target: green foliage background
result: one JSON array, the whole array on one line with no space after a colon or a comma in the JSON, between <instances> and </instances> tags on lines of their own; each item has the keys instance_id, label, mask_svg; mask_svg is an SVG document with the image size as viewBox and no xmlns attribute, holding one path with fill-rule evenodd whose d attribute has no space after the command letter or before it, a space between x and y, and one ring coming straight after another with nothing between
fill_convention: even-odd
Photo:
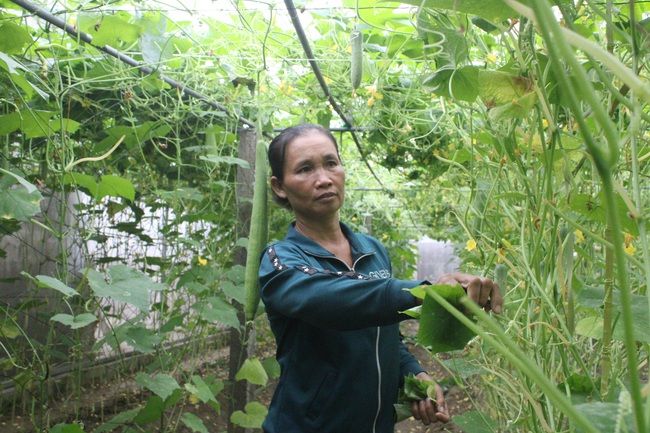
<instances>
[{"instance_id":1,"label":"green foliage background","mask_svg":"<svg viewBox=\"0 0 650 433\"><path fill-rule=\"evenodd\" d=\"M409 243L423 235L453 241L462 259L462 270L492 277L496 265L506 266L504 314L478 322L491 332L471 341L449 365L457 380L485 390L474 415L497 431L645 431L650 422L648 375L650 251L647 236L649 154L647 63L650 7L643 2L452 0L385 2L344 0L326 7L310 0L295 5L331 99L327 97L281 2L95 1L33 2L67 25L92 37L92 44L59 29L9 0L0 0L0 216L0 239L24 239L18 230L39 227L59 243L51 275L0 276L2 284L27 283L28 289L18 303L0 299L0 366L5 382L29 391L34 401L45 402L51 397L43 384L48 366L70 364L75 372L108 347L119 354L124 348L155 355L146 377L138 375L138 384L156 396L144 407L124 412L118 422L144 426L163 418L164 429L174 429L168 411L187 399L197 399L219 410L216 397L224 387L215 377L179 370L177 361L194 349L175 345L179 333L188 341L199 341L219 330L240 326L236 307L243 302L243 268L233 265L233 251L247 242L237 236L236 168L247 164L237 156L240 128L255 128L265 141L280 129L299 122L315 122L336 130L349 177L344 220L360 230L369 230L390 248L398 275L411 277L416 258ZM354 91L350 78L350 31L364 32L362 85ZM282 237L290 216L270 206L270 239ZM30 337L23 316L37 317L49 327L44 340ZM265 411L253 404L232 422L255 427ZM39 208L48 199L75 223L47 218ZM199 419L176 413L177 419L196 432L206 428ZM52 427L41 409L32 409L33 424L40 428ZM83 330L104 329L103 338L88 346ZM127 64L99 49L105 46L126 54L135 64ZM73 250L85 257L81 269L69 257ZM56 306L43 301L42 293L57 293ZM0 261L16 253L0 244Z\"/></svg>"}]
</instances>

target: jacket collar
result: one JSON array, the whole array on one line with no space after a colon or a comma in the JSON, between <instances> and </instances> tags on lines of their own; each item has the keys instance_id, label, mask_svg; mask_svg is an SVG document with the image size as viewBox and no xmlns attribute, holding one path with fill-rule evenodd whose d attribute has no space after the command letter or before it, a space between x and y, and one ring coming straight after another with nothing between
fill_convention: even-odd
<instances>
[{"instance_id":1,"label":"jacket collar","mask_svg":"<svg viewBox=\"0 0 650 433\"><path fill-rule=\"evenodd\" d=\"M283 240L300 246L307 254L324 257L334 257L334 255L312 239L298 232L295 228L295 222L291 222L287 234ZM354 232L344 223L340 221L341 230L350 243L353 260L361 256L375 253L375 249L361 236Z\"/></svg>"}]
</instances>

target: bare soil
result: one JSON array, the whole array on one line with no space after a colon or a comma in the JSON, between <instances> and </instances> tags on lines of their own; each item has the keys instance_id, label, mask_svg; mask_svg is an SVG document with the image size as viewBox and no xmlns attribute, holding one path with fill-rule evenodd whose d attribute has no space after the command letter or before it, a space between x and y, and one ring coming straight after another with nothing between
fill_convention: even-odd
<instances>
[{"instance_id":1,"label":"bare soil","mask_svg":"<svg viewBox=\"0 0 650 433\"><path fill-rule=\"evenodd\" d=\"M80 399L68 396L64 400L52 405L46 409L35 411L31 408L24 413L6 404L0 408L0 433L41 433L42 430L34 426L71 422L76 419L81 421L84 431L90 433L118 413L143 405L150 394L144 393L134 382L125 382L118 384L113 383L90 386L82 390ZM474 409L468 392L472 392L471 387L454 385L444 368L422 348L413 345L417 331L417 321L407 321L402 324L402 331L406 338L405 341L412 352L434 379L450 384L446 396L446 402L452 416L452 421L446 424L438 423L427 427L412 418L396 425L395 433L433 433L438 432L463 433L463 430L453 423L453 416ZM212 408L201 403L189 404L174 408L169 418L180 420L180 415L184 412L189 412L200 418L210 433L222 433L227 431L227 416L224 410L227 406L226 391L219 393L223 397L220 402L222 410L220 415ZM212 371L220 376L227 376L228 363L227 350L221 349L218 353L206 354L201 357L203 365L199 367L202 372ZM255 401L268 406L275 387L275 381L271 381L268 387L256 390ZM274 344L264 342L257 347L257 356L261 358L274 356ZM194 433L178 420L175 424L177 433ZM147 432L160 432L159 424L153 423ZM38 413L43 418L36 420L32 419L29 413ZM122 432L121 427L112 431Z\"/></svg>"}]
</instances>

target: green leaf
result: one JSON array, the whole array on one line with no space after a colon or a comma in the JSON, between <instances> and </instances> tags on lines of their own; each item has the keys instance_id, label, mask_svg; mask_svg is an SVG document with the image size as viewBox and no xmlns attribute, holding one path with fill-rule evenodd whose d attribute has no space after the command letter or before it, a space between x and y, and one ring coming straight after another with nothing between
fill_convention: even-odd
<instances>
[{"instance_id":1,"label":"green leaf","mask_svg":"<svg viewBox=\"0 0 650 433\"><path fill-rule=\"evenodd\" d=\"M56 290L62 293L67 296L71 296L80 295L77 291L71 288L59 280L55 278L43 275L38 275L34 278L40 282L42 287L48 287ZM22 273L20 274L27 275Z\"/></svg>"},{"instance_id":2,"label":"green leaf","mask_svg":"<svg viewBox=\"0 0 650 433\"><path fill-rule=\"evenodd\" d=\"M95 146L95 150L98 154L102 154L114 146L116 142L124 136L122 144L129 149L139 147L145 141L166 136L171 131L171 127L167 124L153 121L148 121L132 126L121 125L112 127L106 130L107 137L100 142Z\"/></svg>"},{"instance_id":3,"label":"green leaf","mask_svg":"<svg viewBox=\"0 0 650 433\"><path fill-rule=\"evenodd\" d=\"M220 393L224 386L223 382L218 382L212 386L208 385L201 377L193 375L191 379L192 383L185 383L185 389L201 401L210 405L220 412L220 405L215 396Z\"/></svg>"},{"instance_id":4,"label":"green leaf","mask_svg":"<svg viewBox=\"0 0 650 433\"><path fill-rule=\"evenodd\" d=\"M636 340L641 342L650 343L650 308L648 307L647 298L643 295L631 294L632 319L634 332ZM584 288L577 294L576 299L581 306L595 310L604 305L605 291L604 287L591 287ZM581 335L587 336L591 338L601 339L603 335L603 321L601 317L592 315L580 320L576 326L576 332ZM624 341L625 337L625 333L622 320L617 320L614 328L612 337L617 340ZM612 303L617 312L622 313L621 301L621 295L619 290L613 290Z\"/></svg>"},{"instance_id":5,"label":"green leaf","mask_svg":"<svg viewBox=\"0 0 650 433\"><path fill-rule=\"evenodd\" d=\"M144 407L140 409L140 410L133 420L134 423L140 425L144 425L153 423L159 421L163 415L165 409L163 400L161 397L154 395L149 398L146 403Z\"/></svg>"},{"instance_id":6,"label":"green leaf","mask_svg":"<svg viewBox=\"0 0 650 433\"><path fill-rule=\"evenodd\" d=\"M190 428L193 432L202 433L209 433L208 429L207 429L202 420L193 414L185 411L181 417L181 420L186 427Z\"/></svg>"},{"instance_id":7,"label":"green leaf","mask_svg":"<svg viewBox=\"0 0 650 433\"><path fill-rule=\"evenodd\" d=\"M600 377L595 381L585 375L573 374L562 382L558 384L558 389L564 393L570 394L571 400L574 404L583 403L594 400L594 395L598 395L600 387Z\"/></svg>"},{"instance_id":8,"label":"green leaf","mask_svg":"<svg viewBox=\"0 0 650 433\"><path fill-rule=\"evenodd\" d=\"M71 327L73 329L79 329L84 327L93 323L97 320L96 316L90 313L85 313L75 316L64 314L58 314L52 317L50 320L58 322Z\"/></svg>"},{"instance_id":9,"label":"green leaf","mask_svg":"<svg viewBox=\"0 0 650 433\"><path fill-rule=\"evenodd\" d=\"M0 51L10 55L15 54L22 54L24 50L25 45L33 43L33 40L29 33L25 28L10 21L7 21L0 25Z\"/></svg>"},{"instance_id":10,"label":"green leaf","mask_svg":"<svg viewBox=\"0 0 650 433\"><path fill-rule=\"evenodd\" d=\"M60 119L54 119L49 121L50 134L56 132L63 131L68 134L76 132L81 125L80 123L74 120L66 118Z\"/></svg>"},{"instance_id":11,"label":"green leaf","mask_svg":"<svg viewBox=\"0 0 650 433\"><path fill-rule=\"evenodd\" d=\"M0 168L0 172L2 172L9 175L15 179L17 181L24 187L25 187L30 194L36 191L37 191L37 187L19 175L10 171ZM12 185L9 183L7 183L7 185Z\"/></svg>"},{"instance_id":12,"label":"green leaf","mask_svg":"<svg viewBox=\"0 0 650 433\"><path fill-rule=\"evenodd\" d=\"M250 164L245 160L239 158L228 156L207 155L198 157L203 160L217 164L221 164L223 163L231 165L237 165L245 169L250 168Z\"/></svg>"},{"instance_id":13,"label":"green leaf","mask_svg":"<svg viewBox=\"0 0 650 433\"><path fill-rule=\"evenodd\" d=\"M22 335L21 329L12 321L6 319L2 322L0 322L0 334L3 338L8 339L14 339Z\"/></svg>"},{"instance_id":14,"label":"green leaf","mask_svg":"<svg viewBox=\"0 0 650 433\"><path fill-rule=\"evenodd\" d=\"M263 422L268 412L266 407L257 402L251 402L246 405L243 411L236 411L231 415L230 420L235 425L245 428L261 428Z\"/></svg>"},{"instance_id":15,"label":"green leaf","mask_svg":"<svg viewBox=\"0 0 650 433\"><path fill-rule=\"evenodd\" d=\"M136 375L136 384L149 390L164 400L171 396L174 391L181 388L180 386L174 378L168 375L163 373L152 376L142 372L138 372Z\"/></svg>"},{"instance_id":16,"label":"green leaf","mask_svg":"<svg viewBox=\"0 0 650 433\"><path fill-rule=\"evenodd\" d=\"M149 312L150 296L150 292L155 291L161 291L165 290L165 286L161 284L153 282L150 278L134 269L121 265L116 265L108 268L105 275L98 272L92 269L88 272L88 279L90 287L97 296L110 298L114 300L126 303L134 306L145 312Z\"/></svg>"},{"instance_id":17,"label":"green leaf","mask_svg":"<svg viewBox=\"0 0 650 433\"><path fill-rule=\"evenodd\" d=\"M502 71L487 70L481 69L478 72L479 94L486 105L491 107L511 103L532 92L533 88L531 80L527 78Z\"/></svg>"},{"instance_id":18,"label":"green leaf","mask_svg":"<svg viewBox=\"0 0 650 433\"><path fill-rule=\"evenodd\" d=\"M402 392L402 399L409 402L416 401L420 401L429 398L436 401L435 386L434 382L428 381L421 381L412 373L405 377L404 386Z\"/></svg>"},{"instance_id":19,"label":"green leaf","mask_svg":"<svg viewBox=\"0 0 650 433\"><path fill-rule=\"evenodd\" d=\"M488 415L481 411L470 411L459 415L455 415L453 418L453 422L461 428L465 433L492 433L498 430L498 422L490 418Z\"/></svg>"},{"instance_id":20,"label":"green leaf","mask_svg":"<svg viewBox=\"0 0 650 433\"><path fill-rule=\"evenodd\" d=\"M196 311L200 312L201 316L206 320L219 323L225 324L236 328L240 328L240 322L238 317L236 308L222 299L217 297L210 297L204 302L197 303L193 307Z\"/></svg>"},{"instance_id":21,"label":"green leaf","mask_svg":"<svg viewBox=\"0 0 650 433\"><path fill-rule=\"evenodd\" d=\"M592 315L579 320L575 327L575 331L578 335L582 335L591 338L599 340L603 338L603 319L595 315Z\"/></svg>"},{"instance_id":22,"label":"green leaf","mask_svg":"<svg viewBox=\"0 0 650 433\"><path fill-rule=\"evenodd\" d=\"M451 80L451 94L454 99L467 102L474 102L479 95L478 76L478 68L472 66L457 69L452 75Z\"/></svg>"},{"instance_id":23,"label":"green leaf","mask_svg":"<svg viewBox=\"0 0 650 433\"><path fill-rule=\"evenodd\" d=\"M435 382L427 381L420 381L413 373L409 373L405 378L404 386L400 391L398 402L394 406L396 413L396 422L400 422L411 417L412 415L411 406L412 402L424 400L428 398L436 402Z\"/></svg>"},{"instance_id":24,"label":"green leaf","mask_svg":"<svg viewBox=\"0 0 650 433\"><path fill-rule=\"evenodd\" d=\"M77 424L57 424L49 431L52 433L85 433L85 431Z\"/></svg>"},{"instance_id":25,"label":"green leaf","mask_svg":"<svg viewBox=\"0 0 650 433\"><path fill-rule=\"evenodd\" d=\"M27 70L27 68L20 63L15 60L5 53L0 50L0 67L11 74L19 74L19 70Z\"/></svg>"},{"instance_id":26,"label":"green leaf","mask_svg":"<svg viewBox=\"0 0 650 433\"><path fill-rule=\"evenodd\" d=\"M481 373L482 369L476 360L472 359L468 359L464 357L461 358L457 357L453 357L445 360L443 363L453 374L461 378L465 379L475 374Z\"/></svg>"},{"instance_id":27,"label":"green leaf","mask_svg":"<svg viewBox=\"0 0 650 433\"><path fill-rule=\"evenodd\" d=\"M84 190L93 197L96 198L98 193L98 185L96 181L94 176L89 175L80 173L66 173L64 177L64 185L73 185Z\"/></svg>"},{"instance_id":28,"label":"green leaf","mask_svg":"<svg viewBox=\"0 0 650 433\"><path fill-rule=\"evenodd\" d=\"M115 15L104 15L90 28L86 30L92 37L92 44L101 47L107 45L118 48L123 44L129 45L136 42L142 30L139 26L128 22L128 14L122 12Z\"/></svg>"},{"instance_id":29,"label":"green leaf","mask_svg":"<svg viewBox=\"0 0 650 433\"><path fill-rule=\"evenodd\" d=\"M418 0L401 0L401 3L409 4L418 7L424 6L428 8L441 9L479 16L487 20L492 23L497 23L509 18L518 17L518 14L501 0L427 0L423 2Z\"/></svg>"},{"instance_id":30,"label":"green leaf","mask_svg":"<svg viewBox=\"0 0 650 433\"><path fill-rule=\"evenodd\" d=\"M133 202L135 198L135 189L132 183L125 178L109 175L103 175L97 189L97 195L96 199L99 200L106 196L119 197L123 197Z\"/></svg>"},{"instance_id":31,"label":"green leaf","mask_svg":"<svg viewBox=\"0 0 650 433\"><path fill-rule=\"evenodd\" d=\"M275 357L269 357L262 361L262 365L267 374L271 378L276 378L280 377L281 370L280 365Z\"/></svg>"},{"instance_id":32,"label":"green leaf","mask_svg":"<svg viewBox=\"0 0 650 433\"><path fill-rule=\"evenodd\" d=\"M268 380L268 376L266 371L262 365L259 359L255 357L256 358L246 359L241 367L237 373L235 378L237 381L242 380L246 380L251 383L257 385L263 386L267 384Z\"/></svg>"},{"instance_id":33,"label":"green leaf","mask_svg":"<svg viewBox=\"0 0 650 433\"><path fill-rule=\"evenodd\" d=\"M142 353L153 353L163 340L156 331L148 329L142 324L135 325L126 327L123 334L123 340L130 346Z\"/></svg>"},{"instance_id":34,"label":"green leaf","mask_svg":"<svg viewBox=\"0 0 650 433\"><path fill-rule=\"evenodd\" d=\"M220 287L226 296L233 299L239 303L243 305L245 297L244 296L244 286L240 284L237 285L228 280L221 282Z\"/></svg>"},{"instance_id":35,"label":"green leaf","mask_svg":"<svg viewBox=\"0 0 650 433\"><path fill-rule=\"evenodd\" d=\"M518 118L525 118L529 116L532 109L537 101L538 97L534 91L520 98L515 99L508 103L492 108L489 112L489 116L493 121L497 121L505 119Z\"/></svg>"},{"instance_id":36,"label":"green leaf","mask_svg":"<svg viewBox=\"0 0 650 433\"><path fill-rule=\"evenodd\" d=\"M107 422L101 425L94 430L93 433L102 433L106 432L111 431L119 427L128 422L132 421L137 414L140 410L140 408L136 408L117 414Z\"/></svg>"},{"instance_id":37,"label":"green leaf","mask_svg":"<svg viewBox=\"0 0 650 433\"><path fill-rule=\"evenodd\" d=\"M440 60L454 68L457 68L467 60L469 52L466 38L454 30L441 27L422 27L419 29L421 35L428 43L437 44L432 55L437 55L442 54L435 51L442 49L443 54Z\"/></svg>"},{"instance_id":38,"label":"green leaf","mask_svg":"<svg viewBox=\"0 0 650 433\"><path fill-rule=\"evenodd\" d=\"M475 335L471 330L464 325L449 312L432 298L430 294L433 291L456 307L460 306L460 299L466 296L465 292L460 286L438 285L425 286L427 293L422 306L418 335L418 341L422 346L426 347L433 353L446 352L463 349L466 345Z\"/></svg>"},{"instance_id":39,"label":"green leaf","mask_svg":"<svg viewBox=\"0 0 650 433\"><path fill-rule=\"evenodd\" d=\"M172 45L169 37L153 34L149 32L144 32L140 38L140 44L144 61L148 64L153 65L155 69L160 63L172 57L173 54L172 49Z\"/></svg>"},{"instance_id":40,"label":"green leaf","mask_svg":"<svg viewBox=\"0 0 650 433\"><path fill-rule=\"evenodd\" d=\"M452 78L455 69L451 67L442 67L437 69L434 73L429 76L424 77L422 84L425 89L440 96L451 98L450 88L449 84Z\"/></svg>"},{"instance_id":41,"label":"green leaf","mask_svg":"<svg viewBox=\"0 0 650 433\"><path fill-rule=\"evenodd\" d=\"M24 109L24 110L13 112L0 117L0 135L5 135L18 130L24 133L26 138L36 138L49 136L52 132L50 126L50 119L59 113L56 112L40 110Z\"/></svg>"},{"instance_id":42,"label":"green leaf","mask_svg":"<svg viewBox=\"0 0 650 433\"><path fill-rule=\"evenodd\" d=\"M13 219L20 221L27 222L32 217L41 211L40 206L40 201L44 198L37 190L31 193L22 187L18 188L0 189L0 219Z\"/></svg>"},{"instance_id":43,"label":"green leaf","mask_svg":"<svg viewBox=\"0 0 650 433\"><path fill-rule=\"evenodd\" d=\"M606 432L616 432L618 431L632 433L636 432L635 424L633 419L633 415L630 407L625 416L620 417L622 422L621 429L617 429L617 423L622 409L619 404L611 403L597 402L575 405L576 410L583 414L599 431ZM585 431L575 425L576 432L580 433ZM454 417L454 422L456 421L456 417Z\"/></svg>"}]
</instances>

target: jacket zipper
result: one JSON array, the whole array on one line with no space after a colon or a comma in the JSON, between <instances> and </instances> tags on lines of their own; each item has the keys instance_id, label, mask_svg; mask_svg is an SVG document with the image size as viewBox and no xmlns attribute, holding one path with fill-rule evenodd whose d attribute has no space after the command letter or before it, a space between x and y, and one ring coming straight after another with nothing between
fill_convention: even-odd
<instances>
[{"instance_id":1,"label":"jacket zipper","mask_svg":"<svg viewBox=\"0 0 650 433\"><path fill-rule=\"evenodd\" d=\"M380 327L377 327L377 333L375 349L375 356L377 367L378 377L377 400L378 402L376 414L374 419L372 432L376 433L376 429L377 423L380 413L382 402L381 394L382 380L382 373L379 356Z\"/></svg>"},{"instance_id":2,"label":"jacket zipper","mask_svg":"<svg viewBox=\"0 0 650 433\"><path fill-rule=\"evenodd\" d=\"M376 429L377 423L380 413L382 402L381 394L382 380L382 374L379 356L380 327L377 327L377 332L375 348L375 357L377 368L378 377L377 400L377 408L373 424L372 432L376 433ZM362 258L369 256L374 255L374 251L373 253L367 253L360 256L354 261L352 267L348 266L344 261L332 255L321 255L310 253L312 256L337 260L342 263L353 273L356 265Z\"/></svg>"}]
</instances>

